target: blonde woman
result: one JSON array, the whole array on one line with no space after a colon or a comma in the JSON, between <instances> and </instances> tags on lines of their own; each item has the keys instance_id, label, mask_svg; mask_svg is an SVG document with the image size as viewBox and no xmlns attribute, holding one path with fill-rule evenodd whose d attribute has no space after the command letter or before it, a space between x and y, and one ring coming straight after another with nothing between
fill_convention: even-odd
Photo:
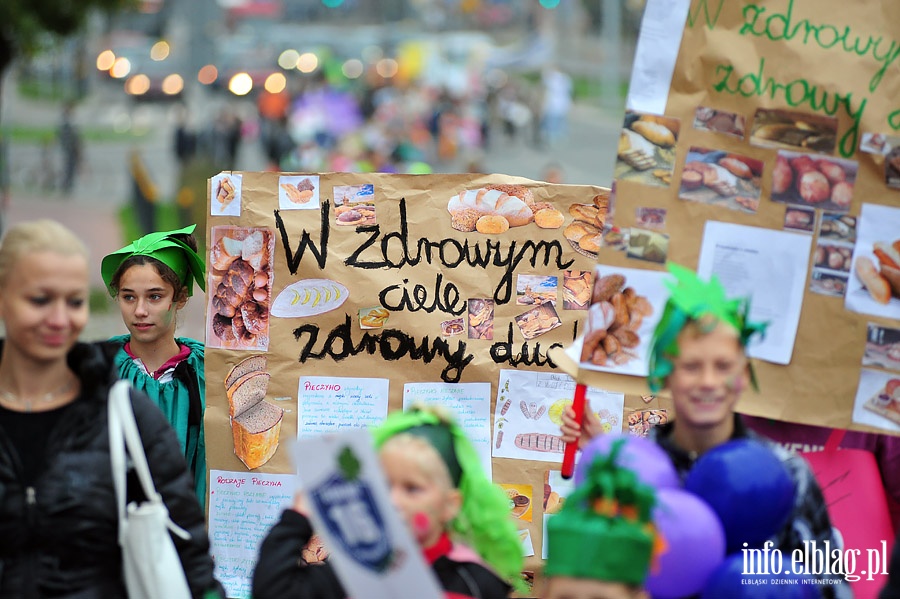
<instances>
[{"instance_id":1,"label":"blonde woman","mask_svg":"<svg viewBox=\"0 0 900 599\"><path fill-rule=\"evenodd\" d=\"M26 222L11 228L0 244L0 315L7 334L0 347L0 539L0 597L65 597L117 599L126 597L117 534L116 506L110 465L107 412L107 398L113 370L97 345L77 342L88 319L89 268L86 247L71 231L53 220ZM157 490L161 493L173 520L191 534L191 541L176 543L194 597L221 595L221 588L214 579L203 515L175 434L160 411L141 393L132 393L132 403ZM129 501L138 487L134 478L129 476Z\"/></svg>"}]
</instances>

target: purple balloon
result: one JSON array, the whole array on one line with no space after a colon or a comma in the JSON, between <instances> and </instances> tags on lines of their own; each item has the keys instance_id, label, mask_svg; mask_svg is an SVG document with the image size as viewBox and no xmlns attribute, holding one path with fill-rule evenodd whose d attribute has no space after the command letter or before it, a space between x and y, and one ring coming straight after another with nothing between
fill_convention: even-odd
<instances>
[{"instance_id":1,"label":"purple balloon","mask_svg":"<svg viewBox=\"0 0 900 599\"><path fill-rule=\"evenodd\" d=\"M686 478L685 488L700 497L709 504L718 516L724 527L728 554L740 552L746 542L749 549L758 547L784 527L793 509L795 493L795 486L792 477L780 460L769 447L758 441L750 439L739 439L721 445L709 451L700 457Z\"/></svg>"},{"instance_id":2,"label":"purple balloon","mask_svg":"<svg viewBox=\"0 0 900 599\"><path fill-rule=\"evenodd\" d=\"M574 480L577 486L584 480L587 469L598 455L608 455L614 441L624 439L625 445L620 451L617 460L618 465L633 470L640 481L657 489L680 487L679 477L667 454L655 443L646 439L629 435L613 434L604 434L596 437L584 448L576 466Z\"/></svg>"},{"instance_id":3,"label":"purple balloon","mask_svg":"<svg viewBox=\"0 0 900 599\"><path fill-rule=\"evenodd\" d=\"M656 559L645 585L646 590L656 599L672 599L698 594L706 585L708 580L725 559L725 535L719 519L710 507L701 499L685 490L674 488L665 488L658 491L658 504L654 511L654 521L665 545L663 551Z\"/></svg>"}]
</instances>

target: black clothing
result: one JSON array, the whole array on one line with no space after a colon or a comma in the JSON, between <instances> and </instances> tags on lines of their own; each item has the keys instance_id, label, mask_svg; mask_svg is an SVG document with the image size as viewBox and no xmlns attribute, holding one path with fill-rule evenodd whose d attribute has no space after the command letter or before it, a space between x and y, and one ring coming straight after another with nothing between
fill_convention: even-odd
<instances>
[{"instance_id":1,"label":"black clothing","mask_svg":"<svg viewBox=\"0 0 900 599\"><path fill-rule=\"evenodd\" d=\"M311 524L306 517L289 509L284 511L279 522L274 525L261 544L259 557L253 576L253 599L346 599L347 595L330 564L307 564L301 557L301 551L308 543L313 534ZM470 562L457 562L444 555L434 561L432 568L444 590L470 596L477 599L498 599L508 597L511 587L482 565Z\"/></svg>"},{"instance_id":2,"label":"black clothing","mask_svg":"<svg viewBox=\"0 0 900 599\"><path fill-rule=\"evenodd\" d=\"M125 599L118 535L117 513L110 465L107 404L108 390L115 374L97 345L78 343L68 355L68 364L81 381L82 391L47 437L44 467L30 486L23 480L23 465L9 435L0 430L0 599L34 599L48 597L77 597L81 599ZM194 597L202 597L209 590L225 595L214 578L203 512L199 504L176 437L161 411L142 393L134 392L131 400L156 489L162 495L172 520L190 533L191 541L173 537ZM128 474L128 501L140 498L141 491L135 475Z\"/></svg>"}]
</instances>

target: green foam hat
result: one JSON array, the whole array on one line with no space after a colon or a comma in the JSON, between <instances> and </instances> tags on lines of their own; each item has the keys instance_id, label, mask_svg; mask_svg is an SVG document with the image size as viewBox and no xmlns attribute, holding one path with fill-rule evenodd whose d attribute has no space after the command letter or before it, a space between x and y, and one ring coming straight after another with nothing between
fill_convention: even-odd
<instances>
[{"instance_id":1,"label":"green foam hat","mask_svg":"<svg viewBox=\"0 0 900 599\"><path fill-rule=\"evenodd\" d=\"M122 263L133 256L142 255L156 259L172 269L184 283L189 296L193 293L192 278L202 290L205 290L205 265L203 259L190 247L172 236L180 234L192 234L197 225L191 225L179 230L151 233L140 238L128 245L104 257L101 264L101 275L111 296L115 297L116 291L111 285L112 279Z\"/></svg>"},{"instance_id":2,"label":"green foam hat","mask_svg":"<svg viewBox=\"0 0 900 599\"><path fill-rule=\"evenodd\" d=\"M720 323L724 323L738 332L740 345L745 348L754 334L764 335L769 322L755 323L749 321L750 298L728 299L723 286L714 274L707 282L690 269L671 262L666 265L674 280L665 282L671 293L652 338L649 361L648 383L651 391L657 392L664 387L666 378L674 369L672 358L679 355L677 340L680 333L690 321L702 323L708 322L710 330ZM756 376L750 363L750 378L754 389L758 389Z\"/></svg>"},{"instance_id":3,"label":"green foam hat","mask_svg":"<svg viewBox=\"0 0 900 599\"><path fill-rule=\"evenodd\" d=\"M616 460L626 441L621 439L614 442L606 455L598 454L587 470L584 480L568 497L559 513L550 517L547 524L548 555L544 571L547 577L565 577L615 582L641 587L648 575L658 535L651 518L656 501L656 492L654 488L639 481L635 472L617 464Z\"/></svg>"}]
</instances>

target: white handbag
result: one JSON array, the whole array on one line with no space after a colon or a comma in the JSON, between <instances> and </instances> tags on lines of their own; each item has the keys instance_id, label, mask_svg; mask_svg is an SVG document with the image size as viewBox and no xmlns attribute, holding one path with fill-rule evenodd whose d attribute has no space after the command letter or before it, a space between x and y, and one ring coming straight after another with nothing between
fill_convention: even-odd
<instances>
[{"instance_id":1,"label":"white handbag","mask_svg":"<svg viewBox=\"0 0 900 599\"><path fill-rule=\"evenodd\" d=\"M169 531L188 541L191 535L172 521L161 497L155 490L134 415L129 392L131 387L129 381L117 381L109 392L109 426L111 463L118 511L119 541L123 557L123 574L129 599L190 599L191 595L181 562ZM140 504L133 502L126 507L126 446L147 500Z\"/></svg>"}]
</instances>

